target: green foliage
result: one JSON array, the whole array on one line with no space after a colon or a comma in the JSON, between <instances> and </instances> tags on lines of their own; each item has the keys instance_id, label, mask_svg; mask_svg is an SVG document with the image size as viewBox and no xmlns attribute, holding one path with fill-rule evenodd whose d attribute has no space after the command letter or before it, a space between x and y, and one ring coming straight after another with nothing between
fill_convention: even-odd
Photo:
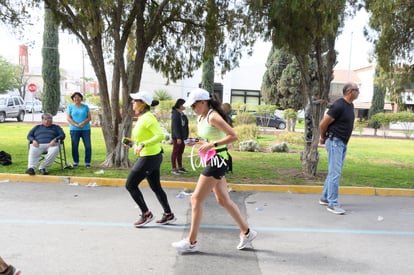
<instances>
[{"instance_id":1,"label":"green foliage","mask_svg":"<svg viewBox=\"0 0 414 275\"><path fill-rule=\"evenodd\" d=\"M287 119L291 119L296 120L298 116L297 110L296 112L294 109L289 108L284 111L284 118Z\"/></svg>"},{"instance_id":2,"label":"green foliage","mask_svg":"<svg viewBox=\"0 0 414 275\"><path fill-rule=\"evenodd\" d=\"M145 61L158 72L162 72L167 79L174 81L187 77L191 77L205 59L204 50L207 44L212 41L215 54L214 63L225 72L235 67L245 50L249 53L254 43L262 32L261 24L255 24L262 18L254 15L242 1L188 1L184 0L168 1L142 1L138 0L120 1L43 0L45 4L51 9L62 28L70 31L82 42L89 57L99 83L102 111L102 130L106 141L108 158L105 163L108 167L129 165L125 156L125 149L120 146L123 133L130 134L132 127L132 110L125 104L120 107L119 102L127 102L130 93L139 91ZM219 31L213 31L206 37L206 4L210 4L220 12L210 19L217 20L217 24L213 24ZM110 78L105 65L109 59L113 67L110 71L114 72Z\"/></svg>"},{"instance_id":3,"label":"green foliage","mask_svg":"<svg viewBox=\"0 0 414 275\"><path fill-rule=\"evenodd\" d=\"M370 125L371 124L375 123L381 125L381 127L388 128L391 123L400 123L404 126L405 130L406 137L410 137L413 131L412 126L414 123L414 113L410 112L401 112L399 113L378 113L373 116L370 121Z\"/></svg>"},{"instance_id":4,"label":"green foliage","mask_svg":"<svg viewBox=\"0 0 414 275\"><path fill-rule=\"evenodd\" d=\"M256 120L255 115L249 112L238 112L238 113L233 119L234 125L239 126L253 124L255 124Z\"/></svg>"},{"instance_id":5,"label":"green foliage","mask_svg":"<svg viewBox=\"0 0 414 275\"><path fill-rule=\"evenodd\" d=\"M272 46L266 65L266 70L263 77L261 89L263 100L266 104L274 104L280 109L292 108L296 110L303 109L306 101L303 89L300 67L296 58L286 50L273 48ZM312 62L308 73L311 80L314 78L315 73L315 62ZM308 83L313 87L315 87L317 83Z\"/></svg>"},{"instance_id":6,"label":"green foliage","mask_svg":"<svg viewBox=\"0 0 414 275\"><path fill-rule=\"evenodd\" d=\"M246 104L242 102L234 102L231 104L232 106L233 113L237 114L238 116L238 114L246 111Z\"/></svg>"},{"instance_id":7,"label":"green foliage","mask_svg":"<svg viewBox=\"0 0 414 275\"><path fill-rule=\"evenodd\" d=\"M32 8L37 7L41 1L35 0L36 1L18 0L0 0L0 22L11 26L14 31L20 31L25 25L30 23L32 17L34 17Z\"/></svg>"},{"instance_id":8,"label":"green foliage","mask_svg":"<svg viewBox=\"0 0 414 275\"><path fill-rule=\"evenodd\" d=\"M258 127L254 124L244 124L236 126L235 125L234 129L237 134L238 138L238 141L256 140L258 135Z\"/></svg>"},{"instance_id":9,"label":"green foliage","mask_svg":"<svg viewBox=\"0 0 414 275\"><path fill-rule=\"evenodd\" d=\"M375 75L374 86L373 97L372 99L368 117L370 118L374 115L378 113L384 112L385 92L385 91L382 84L381 86L381 78L379 70L377 68ZM369 124L369 126L375 129L378 129L381 125L377 123L372 123L374 124Z\"/></svg>"},{"instance_id":10,"label":"green foliage","mask_svg":"<svg viewBox=\"0 0 414 275\"><path fill-rule=\"evenodd\" d=\"M89 95L85 95L84 100L88 102L89 103L99 106L101 106L100 98L97 96Z\"/></svg>"},{"instance_id":11,"label":"green foliage","mask_svg":"<svg viewBox=\"0 0 414 275\"><path fill-rule=\"evenodd\" d=\"M327 100L333 73L333 68L336 63L335 41L344 18L346 4L346 0L317 0L263 1L251 1L267 11L269 22L269 33L271 32L274 46L280 49L284 49L294 56L299 65L302 81L303 94L306 99L303 103L312 101L312 96L322 99ZM316 175L316 169L318 165L319 158L317 155L317 141L315 138L312 143L305 147L303 166L303 171L305 175L310 176ZM325 104L320 104L319 108L312 108L312 124L317 125L322 118L323 114L321 111L325 106ZM315 61L315 74L309 74L310 68ZM293 81L286 81L286 83L293 83ZM312 55L312 60L308 57Z\"/></svg>"},{"instance_id":12,"label":"green foliage","mask_svg":"<svg viewBox=\"0 0 414 275\"><path fill-rule=\"evenodd\" d=\"M303 144L304 140L303 134L302 133L292 132L287 132L285 131L279 134L278 133L277 139L282 142L286 142L289 144L296 144L298 145Z\"/></svg>"},{"instance_id":13,"label":"green foliage","mask_svg":"<svg viewBox=\"0 0 414 275\"><path fill-rule=\"evenodd\" d=\"M18 88L19 86L17 80L19 72L19 67L15 65L12 64L5 59L1 56L0 57L0 94L7 93L7 92Z\"/></svg>"},{"instance_id":14,"label":"green foliage","mask_svg":"<svg viewBox=\"0 0 414 275\"><path fill-rule=\"evenodd\" d=\"M162 100L156 108L156 115L159 121L160 121L163 123L164 123L171 119L171 115L172 107L174 106L175 102L176 101L170 100Z\"/></svg>"},{"instance_id":15,"label":"green foliage","mask_svg":"<svg viewBox=\"0 0 414 275\"><path fill-rule=\"evenodd\" d=\"M256 113L263 116L268 116L273 115L277 107L274 105L257 105L256 108Z\"/></svg>"},{"instance_id":16,"label":"green foliage","mask_svg":"<svg viewBox=\"0 0 414 275\"><path fill-rule=\"evenodd\" d=\"M380 66L387 71L392 71L395 65L399 65L403 63L409 64L414 56L414 33L413 6L412 1L402 0L365 0L366 8L370 13L370 18L369 22L370 30L365 30L365 34L375 45L375 53Z\"/></svg>"},{"instance_id":17,"label":"green foliage","mask_svg":"<svg viewBox=\"0 0 414 275\"><path fill-rule=\"evenodd\" d=\"M52 13L47 7L45 10L44 26L42 54L43 62L42 66L43 88L42 102L44 111L54 115L58 112L60 100L60 77L59 64L60 64L58 47L59 43L58 26L55 22Z\"/></svg>"},{"instance_id":18,"label":"green foliage","mask_svg":"<svg viewBox=\"0 0 414 275\"><path fill-rule=\"evenodd\" d=\"M165 90L163 89L159 89L154 92L154 99L161 101L171 100L172 98L170 94Z\"/></svg>"}]
</instances>

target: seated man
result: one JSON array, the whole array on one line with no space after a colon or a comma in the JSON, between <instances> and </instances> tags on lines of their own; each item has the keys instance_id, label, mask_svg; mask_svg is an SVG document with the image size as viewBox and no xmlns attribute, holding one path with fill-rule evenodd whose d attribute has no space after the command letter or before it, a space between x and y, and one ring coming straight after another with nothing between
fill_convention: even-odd
<instances>
[{"instance_id":1,"label":"seated man","mask_svg":"<svg viewBox=\"0 0 414 275\"><path fill-rule=\"evenodd\" d=\"M28 134L27 138L29 142L28 168L25 172L30 175L35 175L35 171L38 163L43 153L47 152L46 156L42 162L39 167L39 172L44 175L49 175L47 168L52 165L59 152L59 141L63 141L65 137L65 134L63 130L59 125L53 124L53 116L49 113L44 113L42 116L42 125L38 125L33 128Z\"/></svg>"}]
</instances>

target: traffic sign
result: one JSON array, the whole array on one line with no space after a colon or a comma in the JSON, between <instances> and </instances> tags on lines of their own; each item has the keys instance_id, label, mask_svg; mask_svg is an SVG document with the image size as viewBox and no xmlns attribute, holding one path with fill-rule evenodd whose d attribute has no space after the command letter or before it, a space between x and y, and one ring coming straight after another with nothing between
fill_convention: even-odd
<instances>
[{"instance_id":1,"label":"traffic sign","mask_svg":"<svg viewBox=\"0 0 414 275\"><path fill-rule=\"evenodd\" d=\"M32 93L36 92L37 88L36 84L32 83L28 84L28 91Z\"/></svg>"}]
</instances>

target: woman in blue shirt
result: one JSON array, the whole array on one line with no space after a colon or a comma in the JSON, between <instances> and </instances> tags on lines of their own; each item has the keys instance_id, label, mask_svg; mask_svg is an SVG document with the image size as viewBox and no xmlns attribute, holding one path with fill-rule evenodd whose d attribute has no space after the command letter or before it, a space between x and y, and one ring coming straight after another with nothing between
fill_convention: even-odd
<instances>
[{"instance_id":1,"label":"woman in blue shirt","mask_svg":"<svg viewBox=\"0 0 414 275\"><path fill-rule=\"evenodd\" d=\"M85 150L85 164L86 168L90 168L91 164L92 147L91 146L91 132L90 128L91 114L89 107L85 104L82 103L83 95L78 92L74 92L71 97L74 103L68 106L67 111L67 119L70 125L69 126L72 148L72 156L74 163L75 168L79 165L79 142L81 138L83 142Z\"/></svg>"}]
</instances>

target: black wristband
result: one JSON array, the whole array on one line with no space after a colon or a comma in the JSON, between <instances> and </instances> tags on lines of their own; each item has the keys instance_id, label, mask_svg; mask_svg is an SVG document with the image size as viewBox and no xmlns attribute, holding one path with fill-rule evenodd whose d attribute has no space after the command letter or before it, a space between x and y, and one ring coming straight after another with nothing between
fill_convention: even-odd
<instances>
[{"instance_id":1,"label":"black wristband","mask_svg":"<svg viewBox=\"0 0 414 275\"><path fill-rule=\"evenodd\" d=\"M219 146L218 142L215 142L214 145L214 147L218 147Z\"/></svg>"}]
</instances>

